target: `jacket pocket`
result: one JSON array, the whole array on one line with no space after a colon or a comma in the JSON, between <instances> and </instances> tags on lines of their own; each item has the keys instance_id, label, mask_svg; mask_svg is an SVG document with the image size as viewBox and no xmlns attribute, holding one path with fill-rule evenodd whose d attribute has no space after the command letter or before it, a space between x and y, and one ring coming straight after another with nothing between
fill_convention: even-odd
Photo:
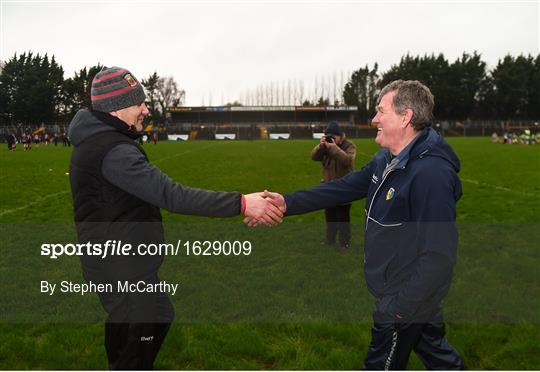
<instances>
[{"instance_id":1,"label":"jacket pocket","mask_svg":"<svg viewBox=\"0 0 540 372\"><path fill-rule=\"evenodd\" d=\"M371 220L370 221L365 237L365 260L364 269L368 286L377 297L389 292L388 284L395 275L399 265L399 252L404 241L401 239L403 224L399 223L394 226L385 226L385 224L377 223Z\"/></svg>"}]
</instances>

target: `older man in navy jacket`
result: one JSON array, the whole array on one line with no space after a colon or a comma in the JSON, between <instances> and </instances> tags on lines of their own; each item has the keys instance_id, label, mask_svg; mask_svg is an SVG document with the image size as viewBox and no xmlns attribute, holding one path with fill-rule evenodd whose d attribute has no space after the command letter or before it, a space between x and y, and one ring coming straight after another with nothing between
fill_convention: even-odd
<instances>
[{"instance_id":1,"label":"older man in navy jacket","mask_svg":"<svg viewBox=\"0 0 540 372\"><path fill-rule=\"evenodd\" d=\"M459 354L446 339L442 313L441 302L448 292L456 259L457 233L455 226L456 211L455 206L462 193L460 180L457 175L460 167L459 160L450 146L431 127L434 99L429 89L417 81L397 80L384 87L379 96L376 114L371 123L377 127L376 141L382 148L365 167L342 178L283 196L276 193L267 193L267 197L289 215L301 214L366 198L366 212L364 269L368 289L376 298L371 342L365 361L365 369L406 369L410 353L413 349L428 369L464 369ZM248 224L258 224L253 220L245 219Z\"/></svg>"}]
</instances>

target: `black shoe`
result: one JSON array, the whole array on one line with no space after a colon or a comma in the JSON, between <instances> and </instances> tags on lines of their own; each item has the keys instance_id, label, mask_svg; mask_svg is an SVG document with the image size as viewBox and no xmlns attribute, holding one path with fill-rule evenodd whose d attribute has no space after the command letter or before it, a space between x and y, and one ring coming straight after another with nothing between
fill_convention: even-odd
<instances>
[{"instance_id":1,"label":"black shoe","mask_svg":"<svg viewBox=\"0 0 540 372\"><path fill-rule=\"evenodd\" d=\"M348 250L350 247L350 243L340 243L339 249L340 248L342 250Z\"/></svg>"}]
</instances>

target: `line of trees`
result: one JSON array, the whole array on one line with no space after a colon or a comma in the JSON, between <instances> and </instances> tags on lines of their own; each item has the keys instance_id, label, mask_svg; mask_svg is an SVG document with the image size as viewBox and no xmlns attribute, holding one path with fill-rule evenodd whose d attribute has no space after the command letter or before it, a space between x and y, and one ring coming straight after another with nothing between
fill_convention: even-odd
<instances>
[{"instance_id":1,"label":"line of trees","mask_svg":"<svg viewBox=\"0 0 540 372\"><path fill-rule=\"evenodd\" d=\"M514 57L507 55L489 72L485 63L475 51L472 55L465 53L451 64L442 54L436 55L412 56L408 54L400 59L399 64L393 65L387 72L379 73L377 63L371 69L368 65L353 72L343 91L344 103L357 106L360 119L367 122L374 114L378 93L383 86L396 79L411 80L418 80L429 86L435 97L435 116L440 119L458 120L475 119L540 119L540 56L522 56Z\"/></svg>"},{"instance_id":2,"label":"line of trees","mask_svg":"<svg viewBox=\"0 0 540 372\"><path fill-rule=\"evenodd\" d=\"M298 105L311 106L330 104L335 105L343 104L341 100L344 85L348 78L342 71L339 75L335 72L331 75L316 75L312 81L305 81L298 79L289 79L286 81L273 81L265 84L261 84L252 89L248 89L240 94L239 98L236 102L250 106L294 106Z\"/></svg>"},{"instance_id":3,"label":"line of trees","mask_svg":"<svg viewBox=\"0 0 540 372\"><path fill-rule=\"evenodd\" d=\"M78 71L70 78L64 78L64 70L57 62L54 56L35 54L30 52L14 56L2 66L0 77L0 114L4 123L31 125L38 125L42 123L68 122L80 108L91 108L91 83L95 75L104 67L100 64L89 67L85 67ZM173 77L161 77L156 72L141 81L147 94L147 103L150 113L147 119L157 124L165 123L166 111L167 106L183 105L185 96L185 91L179 88Z\"/></svg>"},{"instance_id":4,"label":"line of trees","mask_svg":"<svg viewBox=\"0 0 540 372\"><path fill-rule=\"evenodd\" d=\"M458 120L475 119L540 119L540 56L504 56L490 72L479 54L475 52L471 55L466 53L451 63L442 54L436 55L413 56L409 54L402 57L399 63L391 66L388 71L379 72L378 64L359 68L344 79L337 76L316 78L314 84L308 84L296 79L284 83L274 82L246 92L236 101L227 105L291 105L317 106L342 105L357 106L360 120L366 122L373 116L378 93L383 86L396 79L410 79L419 80L429 86L435 96L435 116L440 119ZM37 124L69 121L80 107L91 107L90 96L91 82L96 73L103 68L100 64L79 70L72 78L64 79L64 70L54 57L27 52L13 57L3 65L0 75L0 119L5 123ZM148 120L158 124L166 122L166 107L184 105L185 91L178 86L173 77L161 77L155 72L141 81L147 93L147 103L150 113Z\"/></svg>"}]
</instances>

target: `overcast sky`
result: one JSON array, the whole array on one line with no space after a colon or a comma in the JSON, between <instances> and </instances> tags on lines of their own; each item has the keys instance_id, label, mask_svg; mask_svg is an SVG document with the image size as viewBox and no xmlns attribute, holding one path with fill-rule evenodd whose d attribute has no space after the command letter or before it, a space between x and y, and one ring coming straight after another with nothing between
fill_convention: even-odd
<instances>
[{"instance_id":1,"label":"overcast sky","mask_svg":"<svg viewBox=\"0 0 540 372\"><path fill-rule=\"evenodd\" d=\"M5 61L15 54L30 50L55 56L64 69L66 79L83 67L98 64L115 65L127 68L140 80L156 71L163 76L171 75L186 92L186 105L219 104L247 97L247 91L272 82L282 85L293 79L304 81L306 92L311 91L315 81L330 81L367 64L379 63L380 70L385 71L408 52L414 55L442 53L452 62L464 52L478 51L490 67L506 55L539 54L539 1L366 1L205 1L116 2L18 1L1 0L1 33L0 60Z\"/></svg>"}]
</instances>

